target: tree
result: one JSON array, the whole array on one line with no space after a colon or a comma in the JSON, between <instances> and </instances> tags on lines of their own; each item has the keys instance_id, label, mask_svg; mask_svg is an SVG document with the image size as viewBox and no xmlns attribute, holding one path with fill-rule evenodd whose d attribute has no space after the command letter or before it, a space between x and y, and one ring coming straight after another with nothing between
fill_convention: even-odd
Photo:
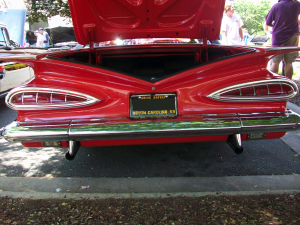
<instances>
[{"instance_id":1,"label":"tree","mask_svg":"<svg viewBox=\"0 0 300 225\"><path fill-rule=\"evenodd\" d=\"M251 35L259 33L264 31L263 26L263 24L268 13L271 7L271 3L270 0L266 0L256 1L254 2L250 0L237 0L234 2L235 12L240 15L244 25L243 27L246 28Z\"/></svg>"},{"instance_id":2,"label":"tree","mask_svg":"<svg viewBox=\"0 0 300 225\"><path fill-rule=\"evenodd\" d=\"M24 0L27 9L27 13L28 17L27 16L27 21L31 24L35 23L41 20L43 21L47 21L47 19L53 16L59 15L63 17L66 17L71 18L68 2L67 0Z\"/></svg>"}]
</instances>

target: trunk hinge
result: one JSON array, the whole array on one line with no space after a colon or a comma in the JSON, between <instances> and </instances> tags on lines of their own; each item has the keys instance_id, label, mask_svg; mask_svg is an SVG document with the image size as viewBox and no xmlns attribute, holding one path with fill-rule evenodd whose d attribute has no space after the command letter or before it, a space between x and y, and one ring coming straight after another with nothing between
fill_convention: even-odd
<instances>
[{"instance_id":1,"label":"trunk hinge","mask_svg":"<svg viewBox=\"0 0 300 225\"><path fill-rule=\"evenodd\" d=\"M85 24L82 26L84 26L87 37L89 41L89 61L90 65L92 61L92 56L94 53L94 39L95 29L96 25L94 24Z\"/></svg>"},{"instance_id":2,"label":"trunk hinge","mask_svg":"<svg viewBox=\"0 0 300 225\"><path fill-rule=\"evenodd\" d=\"M203 53L205 58L205 62L209 61L208 60L208 54L207 39L209 35L210 29L212 22L213 21L207 20L203 20L201 21L200 22L200 36L202 36L203 44Z\"/></svg>"},{"instance_id":3,"label":"trunk hinge","mask_svg":"<svg viewBox=\"0 0 300 225\"><path fill-rule=\"evenodd\" d=\"M203 45L204 49L207 49L207 38L203 38Z\"/></svg>"}]
</instances>

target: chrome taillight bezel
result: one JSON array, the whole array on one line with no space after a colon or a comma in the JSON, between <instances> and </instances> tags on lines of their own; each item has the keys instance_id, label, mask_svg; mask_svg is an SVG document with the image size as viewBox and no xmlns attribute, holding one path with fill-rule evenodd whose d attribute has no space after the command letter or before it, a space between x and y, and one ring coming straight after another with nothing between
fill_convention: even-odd
<instances>
[{"instance_id":1,"label":"chrome taillight bezel","mask_svg":"<svg viewBox=\"0 0 300 225\"><path fill-rule=\"evenodd\" d=\"M96 98L86 94L81 93L74 91L67 91L59 89L30 87L19 87L10 91L7 95L5 101L7 106L12 109L17 110L42 110L63 109L87 106L96 103L100 101L100 100ZM52 95L53 94L57 94L74 97L85 99L85 101L79 102L75 102L69 103L67 102L59 104L48 103L38 104L37 100L35 104L16 104L12 103L12 100L14 96L18 94L23 93L23 97L25 92L26 93L36 93L47 93ZM51 98L51 103L52 101L52 96Z\"/></svg>"},{"instance_id":2,"label":"chrome taillight bezel","mask_svg":"<svg viewBox=\"0 0 300 225\"><path fill-rule=\"evenodd\" d=\"M298 87L292 80L284 79L276 79L272 80L268 80L258 81L248 82L236 85L233 85L219 90L212 93L207 96L208 97L212 99L221 101L242 102L256 102L277 101L283 101L287 100L296 96L298 92ZM237 90L243 88L252 87L262 85L275 85L273 84L278 84L282 85L282 84L290 86L294 91L290 94L283 94L279 96L266 95L260 96L235 96L231 97L227 96L220 96L223 94L227 92Z\"/></svg>"}]
</instances>

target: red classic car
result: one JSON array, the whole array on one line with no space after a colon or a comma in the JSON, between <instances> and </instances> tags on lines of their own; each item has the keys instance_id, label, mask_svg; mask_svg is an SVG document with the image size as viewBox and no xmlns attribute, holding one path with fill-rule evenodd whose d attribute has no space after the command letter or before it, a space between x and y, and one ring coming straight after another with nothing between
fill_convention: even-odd
<instances>
[{"instance_id":1,"label":"red classic car","mask_svg":"<svg viewBox=\"0 0 300 225\"><path fill-rule=\"evenodd\" d=\"M36 71L34 78L11 91L6 98L6 104L11 108L18 111L18 119L4 128L2 134L7 141L20 142L27 147L62 147L69 148L65 158L70 159L74 158L80 146L94 146L131 145L211 141L227 141L237 154L243 151L241 141L260 139L281 138L288 130L300 129L300 116L286 108L287 101L298 93L297 85L288 78L270 72L267 68L268 61L277 54L300 50L300 48L266 48L239 46L208 45L206 40L218 40L225 0L190 0L188 5L185 0L69 0L76 38L79 44L91 46L83 49L36 54L18 51L10 51L11 55L0 59L7 61L15 61L28 64ZM203 39L203 44L182 43L109 46L95 48L93 43L119 39L148 38L180 38Z\"/></svg>"}]
</instances>

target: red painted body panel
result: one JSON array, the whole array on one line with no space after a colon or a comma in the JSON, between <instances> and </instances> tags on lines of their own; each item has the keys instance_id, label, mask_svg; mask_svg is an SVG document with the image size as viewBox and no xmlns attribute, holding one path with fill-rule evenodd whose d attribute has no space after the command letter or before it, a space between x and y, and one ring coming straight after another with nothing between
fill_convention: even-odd
<instances>
[{"instance_id":1,"label":"red painted body panel","mask_svg":"<svg viewBox=\"0 0 300 225\"><path fill-rule=\"evenodd\" d=\"M177 74L154 83L149 82L127 75L97 67L92 67L86 64L81 64L54 59L42 58L34 62L35 78L28 83L26 86L54 88L81 92L93 96L101 101L97 103L86 107L67 109L59 109L55 111L55 118L53 112L48 110L40 111L18 111L18 121L40 120L75 119L101 118L105 117L112 118L129 117L129 96L133 94L156 93L173 93L177 94L179 115L204 114L237 113L272 112L284 111L286 108L286 101L260 102L225 102L208 99L207 95L219 89L244 82L259 81L259 80L285 78L281 76L274 77L265 67L269 59L263 50L243 55L209 63ZM135 46L135 48L143 48L143 46ZM158 48L158 46L154 46L151 48ZM26 60L19 60L26 63ZM154 86L155 90L151 90Z\"/></svg>"},{"instance_id":2,"label":"red painted body panel","mask_svg":"<svg viewBox=\"0 0 300 225\"><path fill-rule=\"evenodd\" d=\"M219 38L221 22L225 0L211 0L207 1L201 0L108 0L79 0L69 0L69 4L77 42L84 45L91 42L96 42L114 40L118 38L122 39L143 38L191 38L200 39L207 38L210 40L215 40Z\"/></svg>"},{"instance_id":3,"label":"red painted body panel","mask_svg":"<svg viewBox=\"0 0 300 225\"><path fill-rule=\"evenodd\" d=\"M185 137L167 138L163 138L143 139L126 139L120 140L117 142L113 140L109 140L101 141L102 140L96 141L82 141L80 142L82 147L86 147L105 146L109 146L130 145L134 145L155 144L161 144L180 143L199 142L220 141L225 141L228 139L228 135L224 135L222 136L209 136L189 137Z\"/></svg>"},{"instance_id":4,"label":"red painted body panel","mask_svg":"<svg viewBox=\"0 0 300 225\"><path fill-rule=\"evenodd\" d=\"M282 137L287 133L285 132L275 132L273 133L267 133L265 139L277 139Z\"/></svg>"},{"instance_id":5,"label":"red painted body panel","mask_svg":"<svg viewBox=\"0 0 300 225\"><path fill-rule=\"evenodd\" d=\"M115 140L93 141L82 141L80 142L82 147L108 146L130 145L134 145L155 144L160 144L181 143L202 142L210 142L225 141L228 139L228 135L217 135L215 136L208 136L184 137L168 138L164 138L142 139L133 139L131 140L127 139L121 140L117 142ZM285 134L285 132L275 132L273 133L267 133L265 139L274 139L283 137ZM247 141L247 134L243 135L242 136L242 141Z\"/></svg>"},{"instance_id":6,"label":"red painted body panel","mask_svg":"<svg viewBox=\"0 0 300 225\"><path fill-rule=\"evenodd\" d=\"M216 40L219 36L225 0L105 0L69 0L76 38L81 45L90 44L90 49L71 50L63 52L35 52L31 49L22 50L10 50L8 55L0 57L1 61L26 63L34 69L35 77L9 93L5 101L8 106L18 111L18 120L3 128L2 135L6 140L20 142L27 147L62 147L69 148L66 158L70 160L75 157L80 145L85 147L196 142L207 141L227 141L236 153L243 151L240 140L280 138L289 130L299 129L300 116L286 109L286 101L298 92L297 85L285 77L271 72L267 69L267 64L273 56L298 50L294 48L260 48L237 46L207 45L206 40ZM143 38L184 38L203 39L203 44L158 44L154 41L150 44L144 45L110 46L95 48L93 42L112 41L118 38L122 39ZM133 101L148 95L153 96L165 96L168 100L159 103L150 97L152 105L144 101L142 110L158 111L158 116L144 120L130 117ZM171 99L173 108L168 109L173 116L168 119L159 117L166 104ZM82 104L75 104L79 97Z\"/></svg>"},{"instance_id":7,"label":"red painted body panel","mask_svg":"<svg viewBox=\"0 0 300 225\"><path fill-rule=\"evenodd\" d=\"M114 71L98 66L64 60L62 58L76 53L89 52L89 50L72 51L55 53L39 55L36 59L15 56L14 61L26 63L33 67L35 71L35 78L23 85L27 87L34 87L74 91L94 97L101 101L91 105L76 108L49 110L19 110L17 121L67 121L79 119L87 119L104 118L113 120L117 118L125 118L132 123L138 122L129 118L130 104L129 100L131 95L136 94L167 93L177 94L178 116L186 116L187 120L193 120L192 116L212 114L234 114L272 112L284 112L286 108L286 100L262 102L257 101L251 102L225 102L212 99L206 96L216 91L226 87L243 83L265 80L288 79L282 76L276 75L266 69L270 57L281 52L271 53L261 49L221 46L210 46L208 50L220 49L232 52L233 56L220 60L212 60L197 66L171 75L155 82L145 80L119 72ZM99 54L113 52L115 56L132 52L164 54L163 51L185 51L199 47L200 52L203 45L175 44L168 45L126 46L121 47L117 46L95 49ZM174 138L133 139L129 140L83 141L82 146L111 145L163 143L207 141L225 141L229 136L223 136L207 137ZM281 134L274 133L266 136L266 138L278 138ZM178 117L168 120L177 121ZM157 118L150 121L162 120ZM240 50L244 54L237 54ZM246 139L243 134L242 139Z\"/></svg>"},{"instance_id":8,"label":"red painted body panel","mask_svg":"<svg viewBox=\"0 0 300 225\"><path fill-rule=\"evenodd\" d=\"M43 147L42 143L40 142L24 142L21 144L25 147L29 147L27 148L32 147Z\"/></svg>"}]
</instances>

